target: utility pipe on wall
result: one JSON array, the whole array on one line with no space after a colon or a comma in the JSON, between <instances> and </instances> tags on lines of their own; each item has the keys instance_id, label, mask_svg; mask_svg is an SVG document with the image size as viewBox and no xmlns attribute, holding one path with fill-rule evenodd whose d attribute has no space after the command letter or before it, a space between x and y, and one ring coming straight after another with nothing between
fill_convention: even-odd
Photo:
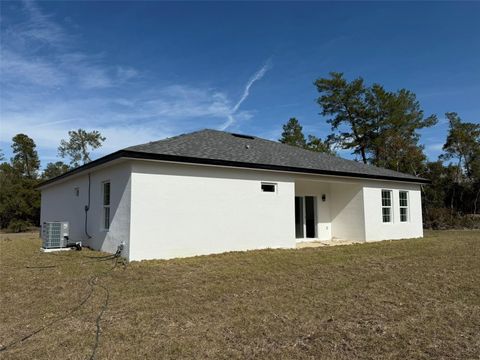
<instances>
[{"instance_id":1,"label":"utility pipe on wall","mask_svg":"<svg viewBox=\"0 0 480 360\"><path fill-rule=\"evenodd\" d=\"M92 174L88 173L88 203L89 204L85 205L85 224L84 228L85 234L89 240L91 237L91 236L88 232L88 212L90 207L91 191L91 175Z\"/></svg>"}]
</instances>

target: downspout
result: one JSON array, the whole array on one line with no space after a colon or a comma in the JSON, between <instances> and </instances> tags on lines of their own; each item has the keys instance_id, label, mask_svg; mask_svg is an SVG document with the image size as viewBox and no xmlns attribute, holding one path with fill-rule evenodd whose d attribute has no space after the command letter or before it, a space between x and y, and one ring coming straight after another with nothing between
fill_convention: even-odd
<instances>
[{"instance_id":1,"label":"downspout","mask_svg":"<svg viewBox=\"0 0 480 360\"><path fill-rule=\"evenodd\" d=\"M85 207L85 215L84 230L85 234L87 237L87 239L91 239L91 235L88 232L88 212L90 207L91 191L91 177L89 172L88 174L88 203Z\"/></svg>"}]
</instances>

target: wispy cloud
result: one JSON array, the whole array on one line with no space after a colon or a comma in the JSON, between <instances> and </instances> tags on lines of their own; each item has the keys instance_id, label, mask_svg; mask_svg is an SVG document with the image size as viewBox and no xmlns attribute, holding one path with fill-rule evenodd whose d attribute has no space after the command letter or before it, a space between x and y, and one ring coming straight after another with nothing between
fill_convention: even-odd
<instances>
[{"instance_id":1,"label":"wispy cloud","mask_svg":"<svg viewBox=\"0 0 480 360\"><path fill-rule=\"evenodd\" d=\"M263 78L266 73L271 67L271 61L269 60L250 78L245 86L243 93L241 97L227 115L227 121L223 123L220 127L221 130L225 130L234 124L236 120L235 116L243 102L247 99L250 93L250 89L255 82Z\"/></svg>"},{"instance_id":2,"label":"wispy cloud","mask_svg":"<svg viewBox=\"0 0 480 360\"><path fill-rule=\"evenodd\" d=\"M95 97L47 99L43 96L22 93L22 97L2 98L1 125L0 141L7 142L17 133L24 132L33 136L39 147L54 152L61 138L64 138L69 130L79 127L98 130L106 136L107 140L100 153L112 151L124 147L173 135L181 131L198 128L200 120L203 127L216 127L218 123L227 117L231 108L231 104L226 95L214 90L197 88L184 85L160 87L140 92L130 97L114 97L107 96ZM239 116L245 116L243 112L239 112Z\"/></svg>"},{"instance_id":3,"label":"wispy cloud","mask_svg":"<svg viewBox=\"0 0 480 360\"><path fill-rule=\"evenodd\" d=\"M58 67L53 63L40 58L30 58L17 52L10 51L7 46L2 46L2 52L0 66L1 79L0 84L3 86L35 85L45 87L54 87L64 85L67 80L67 75L58 69Z\"/></svg>"},{"instance_id":4,"label":"wispy cloud","mask_svg":"<svg viewBox=\"0 0 480 360\"><path fill-rule=\"evenodd\" d=\"M44 45L51 46L63 46L68 42L69 37L62 27L52 20L52 15L44 14L34 1L27 0L22 1L23 7L23 11L26 15L26 20L17 23L8 29L8 34L18 40L22 46L33 44L36 47Z\"/></svg>"},{"instance_id":5,"label":"wispy cloud","mask_svg":"<svg viewBox=\"0 0 480 360\"><path fill-rule=\"evenodd\" d=\"M268 61L248 80L241 97L234 103L226 92L215 88L182 83L173 84L151 81L151 74L125 64L112 63L108 58L108 54L92 54L82 48L77 36L71 34L67 27L59 25L52 14L45 14L39 4L28 1L14 5L20 7L23 18L14 23L10 19L2 24L2 34L0 72L0 85L2 90L0 96L0 145L8 155L11 138L22 131L35 139L43 160L50 160L55 157L57 147L61 139L66 137L69 130L80 128L100 131L107 139L103 147L96 152L97 156L131 145L154 140L203 127L226 128L252 117L252 111L242 110L241 106L249 96L253 84L262 78L271 66Z\"/></svg>"},{"instance_id":6,"label":"wispy cloud","mask_svg":"<svg viewBox=\"0 0 480 360\"><path fill-rule=\"evenodd\" d=\"M75 45L77 37L69 34L64 27L54 21L53 15L43 13L37 3L32 1L24 1L15 5L20 7L21 20L14 23L6 21L2 28L2 34L0 72L2 76L1 85L11 87L15 85L33 85L48 88L62 87L90 89L98 89L118 86L138 76L138 71L130 66L118 65L113 66L106 63L103 54L93 54L77 50Z\"/></svg>"},{"instance_id":7,"label":"wispy cloud","mask_svg":"<svg viewBox=\"0 0 480 360\"><path fill-rule=\"evenodd\" d=\"M427 150L436 151L442 151L443 149L443 143L435 143L431 144L428 144L426 147Z\"/></svg>"},{"instance_id":8,"label":"wispy cloud","mask_svg":"<svg viewBox=\"0 0 480 360\"><path fill-rule=\"evenodd\" d=\"M440 143L432 141L432 142L424 144L425 148L425 152L430 161L433 161L437 159L443 152L443 143Z\"/></svg>"}]
</instances>

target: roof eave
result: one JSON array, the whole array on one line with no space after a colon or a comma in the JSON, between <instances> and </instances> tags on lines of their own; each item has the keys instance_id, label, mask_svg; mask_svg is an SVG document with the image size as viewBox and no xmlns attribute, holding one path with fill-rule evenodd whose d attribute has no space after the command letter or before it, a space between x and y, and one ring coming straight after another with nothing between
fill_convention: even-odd
<instances>
[{"instance_id":1,"label":"roof eave","mask_svg":"<svg viewBox=\"0 0 480 360\"><path fill-rule=\"evenodd\" d=\"M120 150L90 162L81 166L77 167L62 174L58 176L44 181L40 183L35 187L38 189L40 189L44 187L60 180L66 178L84 171L101 165L123 157L124 150Z\"/></svg>"},{"instance_id":2,"label":"roof eave","mask_svg":"<svg viewBox=\"0 0 480 360\"><path fill-rule=\"evenodd\" d=\"M424 184L430 184L432 181L421 178L407 178L383 175L361 174L339 171L322 170L275 165L239 162L225 160L191 157L175 155L161 154L142 152L127 150L120 150L118 151L71 170L61 175L38 184L36 188L42 188L55 182L70 176L120 158L124 158L165 161L195 164L211 165L255 169L288 172L310 174L336 176L362 179L383 180Z\"/></svg>"},{"instance_id":3,"label":"roof eave","mask_svg":"<svg viewBox=\"0 0 480 360\"><path fill-rule=\"evenodd\" d=\"M126 157L137 159L156 160L176 162L196 164L223 166L267 170L311 174L338 176L355 178L381 180L385 180L429 184L430 180L419 178L408 178L366 174L359 174L348 172L321 170L274 165L231 161L225 160L209 159L174 155L160 154L132 151L125 151Z\"/></svg>"}]
</instances>

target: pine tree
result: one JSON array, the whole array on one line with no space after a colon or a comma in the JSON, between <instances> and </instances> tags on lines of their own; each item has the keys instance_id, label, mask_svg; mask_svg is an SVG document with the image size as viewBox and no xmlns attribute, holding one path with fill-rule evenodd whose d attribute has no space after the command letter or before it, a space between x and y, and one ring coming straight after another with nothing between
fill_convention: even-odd
<instances>
[{"instance_id":1,"label":"pine tree","mask_svg":"<svg viewBox=\"0 0 480 360\"><path fill-rule=\"evenodd\" d=\"M87 163L91 161L89 148L94 149L101 147L106 138L101 135L97 130L89 132L82 129L68 132L69 140L61 140L60 146L58 148L58 153L62 158L69 157L71 166L76 167Z\"/></svg>"},{"instance_id":2,"label":"pine tree","mask_svg":"<svg viewBox=\"0 0 480 360\"><path fill-rule=\"evenodd\" d=\"M306 143L305 137L303 133L303 129L298 120L294 117L289 119L287 123L283 125L283 130L281 138L278 140L282 143L287 144L294 146L301 147L305 147Z\"/></svg>"}]
</instances>

